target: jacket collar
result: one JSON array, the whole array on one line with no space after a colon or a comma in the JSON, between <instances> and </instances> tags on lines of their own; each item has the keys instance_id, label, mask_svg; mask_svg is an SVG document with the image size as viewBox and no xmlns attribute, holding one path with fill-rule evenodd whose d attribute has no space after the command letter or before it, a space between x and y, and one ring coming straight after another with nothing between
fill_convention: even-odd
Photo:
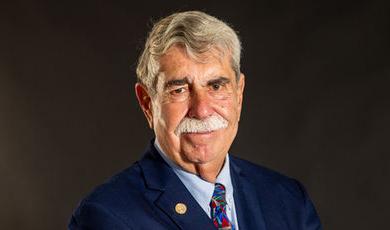
<instances>
[{"instance_id":1,"label":"jacket collar","mask_svg":"<svg viewBox=\"0 0 390 230\"><path fill-rule=\"evenodd\" d=\"M237 159L233 157L230 158L231 166L231 173L232 181L234 188L234 197L239 228L240 230L245 229L259 229L266 230L266 227L264 219L263 212L260 206L261 204L260 197L261 199L261 194L257 194L255 188L253 184L250 180L250 175L243 170L237 163Z\"/></svg>"},{"instance_id":2,"label":"jacket collar","mask_svg":"<svg viewBox=\"0 0 390 230\"><path fill-rule=\"evenodd\" d=\"M166 162L164 161L155 148L152 141L147 150L143 158L139 162L140 167L141 167L147 188L160 192L160 193L155 199L154 204L168 216L179 228L192 230L199 229L211 229L216 230L212 222L207 215L192 196L177 176ZM180 214L175 210L178 203L184 204L187 210L184 214Z\"/></svg>"},{"instance_id":3,"label":"jacket collar","mask_svg":"<svg viewBox=\"0 0 390 230\"><path fill-rule=\"evenodd\" d=\"M273 187L279 186L275 179L269 178L269 172L265 169L259 167L255 170L248 167L248 163L244 163L239 159L231 156L231 168L232 180L234 188L234 196L240 229L265 229L282 230L291 229L287 221L288 218L282 210L284 206L283 202L280 196ZM250 213L246 211L250 209Z\"/></svg>"}]
</instances>

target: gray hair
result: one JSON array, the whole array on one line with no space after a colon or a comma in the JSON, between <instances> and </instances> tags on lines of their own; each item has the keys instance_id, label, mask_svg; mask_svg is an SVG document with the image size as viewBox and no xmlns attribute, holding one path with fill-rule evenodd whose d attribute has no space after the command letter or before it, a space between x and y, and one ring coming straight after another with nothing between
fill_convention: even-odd
<instances>
[{"instance_id":1,"label":"gray hair","mask_svg":"<svg viewBox=\"0 0 390 230\"><path fill-rule=\"evenodd\" d=\"M223 56L228 50L228 54L231 55L231 61L232 67L238 80L240 73L240 66L241 44L239 39L235 31L230 26L218 19L205 13L198 11L187 11L185 12L175 13L160 20L154 25L146 41L145 47L139 59L136 71L138 80L142 84L147 87L150 93L155 93L155 86L157 82L157 78L159 71L159 58L166 53L169 48L176 44L180 44L185 48L188 55L192 58L199 60L201 54L205 53L213 48L218 50Z\"/></svg>"}]
</instances>

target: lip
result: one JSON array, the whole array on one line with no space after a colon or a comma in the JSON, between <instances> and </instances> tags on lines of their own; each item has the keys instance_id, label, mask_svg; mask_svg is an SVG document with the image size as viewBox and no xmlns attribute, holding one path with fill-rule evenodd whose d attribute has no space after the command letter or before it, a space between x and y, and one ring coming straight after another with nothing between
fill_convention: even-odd
<instances>
[{"instance_id":1,"label":"lip","mask_svg":"<svg viewBox=\"0 0 390 230\"><path fill-rule=\"evenodd\" d=\"M214 132L216 131L207 131L205 132L195 132L183 133L186 134L209 134Z\"/></svg>"},{"instance_id":2,"label":"lip","mask_svg":"<svg viewBox=\"0 0 390 230\"><path fill-rule=\"evenodd\" d=\"M190 137L205 137L210 136L216 132L214 131L208 131L210 132L205 132L189 133L183 133L182 135Z\"/></svg>"}]
</instances>

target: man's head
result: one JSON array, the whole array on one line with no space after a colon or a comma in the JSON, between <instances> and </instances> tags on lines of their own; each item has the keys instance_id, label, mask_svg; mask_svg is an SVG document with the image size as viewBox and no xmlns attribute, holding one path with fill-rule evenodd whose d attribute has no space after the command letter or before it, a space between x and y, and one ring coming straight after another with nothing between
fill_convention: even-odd
<instances>
[{"instance_id":1,"label":"man's head","mask_svg":"<svg viewBox=\"0 0 390 230\"><path fill-rule=\"evenodd\" d=\"M244 77L240 72L240 42L235 32L223 22L202 12L190 11L171 15L161 20L155 24L146 42L145 48L139 60L137 71L138 82L136 86L137 97L151 128L153 128L159 143L166 154L176 163L188 171L197 173L204 177L203 171L207 171L221 166L228 150L236 135L241 109L244 84Z\"/></svg>"}]
</instances>

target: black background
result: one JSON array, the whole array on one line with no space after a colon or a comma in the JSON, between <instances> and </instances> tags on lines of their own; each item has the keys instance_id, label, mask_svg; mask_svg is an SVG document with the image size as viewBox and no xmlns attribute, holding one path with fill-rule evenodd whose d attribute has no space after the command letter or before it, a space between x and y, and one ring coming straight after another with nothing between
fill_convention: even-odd
<instances>
[{"instance_id":1,"label":"black background","mask_svg":"<svg viewBox=\"0 0 390 230\"><path fill-rule=\"evenodd\" d=\"M153 133L149 129L133 93L136 61L153 21L176 11L195 9L203 10L228 22L238 31L243 43L242 71L246 74L245 100L239 133L230 152L241 157L272 168L302 181L311 195L326 229L384 229L388 227L389 211L389 141L390 133L389 80L390 6L380 1L285 1L275 0L253 1L175 1L19 1L1 1L0 19L0 229L65 229L68 219L79 200L94 187L139 158Z\"/></svg>"}]
</instances>

